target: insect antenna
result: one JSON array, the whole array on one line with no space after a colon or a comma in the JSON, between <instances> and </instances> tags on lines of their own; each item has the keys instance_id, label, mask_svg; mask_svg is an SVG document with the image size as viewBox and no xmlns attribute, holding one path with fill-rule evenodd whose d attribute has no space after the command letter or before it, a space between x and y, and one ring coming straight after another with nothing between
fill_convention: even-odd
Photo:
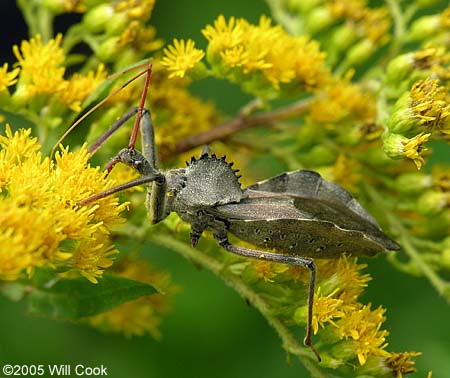
<instances>
[{"instance_id":1,"label":"insect antenna","mask_svg":"<svg viewBox=\"0 0 450 378\"><path fill-rule=\"evenodd\" d=\"M149 76L151 72L152 64L147 62L144 64L138 65L107 77L110 79L121 76L133 70L146 66L146 69L139 72L119 87L111 92L107 96L94 106L68 128L53 146L50 155L50 161L52 161L56 150L65 138L82 122L91 114L108 101L123 89L140 77L147 74L146 81L146 87L144 90L146 96L149 80L150 82ZM117 122L106 132L98 139L102 139L99 144L92 153L95 153L102 144L126 121L123 121L113 129L113 127ZM143 106L141 97L141 103L139 108L137 109L139 121L142 117L142 112ZM136 135L132 134L135 143L137 136L137 131ZM136 113L132 113L127 119L131 118ZM132 132L135 133L136 123ZM140 110L142 104L142 109Z\"/></svg>"}]
</instances>

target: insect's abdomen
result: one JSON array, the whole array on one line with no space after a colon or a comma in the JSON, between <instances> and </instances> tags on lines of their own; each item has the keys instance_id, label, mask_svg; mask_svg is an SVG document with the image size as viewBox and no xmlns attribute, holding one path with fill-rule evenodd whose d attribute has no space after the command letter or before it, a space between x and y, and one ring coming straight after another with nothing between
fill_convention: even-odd
<instances>
[{"instance_id":1,"label":"insect's abdomen","mask_svg":"<svg viewBox=\"0 0 450 378\"><path fill-rule=\"evenodd\" d=\"M378 240L374 240L358 231L349 231L341 229L330 222L310 220L279 219L271 220L234 220L230 222L229 232L241 239L262 248L273 250L283 253L315 258L337 258L344 253L360 256L372 256L379 252L389 251L389 245L384 245Z\"/></svg>"}]
</instances>

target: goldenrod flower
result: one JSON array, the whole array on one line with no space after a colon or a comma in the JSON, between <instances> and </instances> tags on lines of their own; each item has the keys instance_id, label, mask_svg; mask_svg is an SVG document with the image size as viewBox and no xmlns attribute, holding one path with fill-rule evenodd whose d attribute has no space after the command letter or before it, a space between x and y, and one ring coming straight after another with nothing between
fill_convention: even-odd
<instances>
[{"instance_id":1,"label":"goldenrod flower","mask_svg":"<svg viewBox=\"0 0 450 378\"><path fill-rule=\"evenodd\" d=\"M164 49L164 53L165 55L162 60L162 64L170 73L168 78L177 77L183 78L187 72L195 68L196 65L201 61L205 54L204 51L195 48L195 42L189 38L187 41L174 39L173 44Z\"/></svg>"},{"instance_id":2,"label":"goldenrod flower","mask_svg":"<svg viewBox=\"0 0 450 378\"><path fill-rule=\"evenodd\" d=\"M410 358L419 356L423 353L417 352L402 352L400 353L391 353L390 357L387 358L387 364L392 370L396 374L395 377L398 378L403 378L403 375L413 373L416 371L414 366L415 362ZM431 371L426 378L432 378Z\"/></svg>"},{"instance_id":3,"label":"goldenrod flower","mask_svg":"<svg viewBox=\"0 0 450 378\"><path fill-rule=\"evenodd\" d=\"M351 83L351 78L354 72L350 71L341 79L335 79L331 80L325 89L323 96L318 96L311 105L310 110L311 121L330 127L342 127L342 123L367 122L373 122L376 116L376 100L374 95L360 85Z\"/></svg>"},{"instance_id":4,"label":"goldenrod flower","mask_svg":"<svg viewBox=\"0 0 450 378\"><path fill-rule=\"evenodd\" d=\"M65 88L64 74L65 70L63 64L65 57L63 50L61 47L62 35L58 34L55 38L44 44L40 35L30 39L30 41L21 41L20 50L18 46L13 46L13 52L17 59L21 69L19 82L14 97L18 99L19 103L27 102L33 97L39 94L44 94L51 95L59 92Z\"/></svg>"},{"instance_id":5,"label":"goldenrod flower","mask_svg":"<svg viewBox=\"0 0 450 378\"><path fill-rule=\"evenodd\" d=\"M336 291L331 293L326 296L321 296L321 289L320 286L315 294L314 303L314 308L312 321L312 325L314 334L317 334L319 329L319 325L323 328L325 323L329 323L336 327L335 319L345 317L345 313L343 310L343 300L335 297Z\"/></svg>"},{"instance_id":6,"label":"goldenrod flower","mask_svg":"<svg viewBox=\"0 0 450 378\"><path fill-rule=\"evenodd\" d=\"M82 108L81 107L82 103L93 91L98 86L103 82L107 75L104 64L100 64L98 67L96 72L91 71L86 75L76 73L68 80L64 90L60 94L60 100L68 107L75 112L81 112Z\"/></svg>"},{"instance_id":7,"label":"goldenrod flower","mask_svg":"<svg viewBox=\"0 0 450 378\"><path fill-rule=\"evenodd\" d=\"M383 147L386 154L390 157L395 159L402 158L408 158L413 160L416 165L417 169L421 169L422 165L424 164L424 160L423 155L427 150L424 145L428 140L431 134L421 133L410 139L398 134L390 134L384 139L383 143Z\"/></svg>"},{"instance_id":8,"label":"goldenrod flower","mask_svg":"<svg viewBox=\"0 0 450 378\"><path fill-rule=\"evenodd\" d=\"M410 91L401 96L395 105L393 112L388 122L388 128L393 132L408 136L416 135L421 132L430 132L437 128L443 132L450 129L450 96L446 87L439 85L438 80L428 78L424 80L419 80L414 83Z\"/></svg>"},{"instance_id":9,"label":"goldenrod flower","mask_svg":"<svg viewBox=\"0 0 450 378\"><path fill-rule=\"evenodd\" d=\"M13 133L8 125L5 136L0 136L1 149L0 154L0 180L2 195L0 202L0 242L2 246L0 257L0 279L15 280L25 273L32 274L35 267L46 266L57 268L61 272L76 270L94 283L101 277L104 269L112 264L111 255L117 253L109 237L110 227L123 221L119 215L126 205L119 205L117 198L110 197L91 205L78 208L75 201L106 189L114 183L110 180L104 180L104 174L97 168L91 168L87 163L89 156L84 146L80 151L72 153L65 149L56 155L56 164L49 163L48 158L42 159L36 138L30 138L31 130L23 130Z\"/></svg>"},{"instance_id":10,"label":"goldenrod flower","mask_svg":"<svg viewBox=\"0 0 450 378\"><path fill-rule=\"evenodd\" d=\"M360 364L364 365L370 355L389 357L391 354L383 349L387 346L386 339L388 331L384 330L380 330L382 324L385 320L384 314L386 310L381 307L371 311L371 305L364 305L356 304L357 308L345 314L337 323L338 332L341 338L353 340L356 353Z\"/></svg>"},{"instance_id":11,"label":"goldenrod flower","mask_svg":"<svg viewBox=\"0 0 450 378\"><path fill-rule=\"evenodd\" d=\"M149 19L155 4L155 0L119 0L114 6L115 11L118 12L124 13L129 20L141 20L145 21Z\"/></svg>"},{"instance_id":12,"label":"goldenrod flower","mask_svg":"<svg viewBox=\"0 0 450 378\"><path fill-rule=\"evenodd\" d=\"M339 0L335 1L327 1L330 11L334 18L346 20L349 24L355 24L355 32L375 43L386 43L390 36L388 35L391 24L388 10L384 7L374 8L369 8L365 3L365 1L355 0Z\"/></svg>"},{"instance_id":13,"label":"goldenrod flower","mask_svg":"<svg viewBox=\"0 0 450 378\"><path fill-rule=\"evenodd\" d=\"M17 81L17 77L20 71L19 67L12 70L12 71L8 72L8 63L4 63L2 67L0 69L0 92L4 91L7 87L14 85Z\"/></svg>"},{"instance_id":14,"label":"goldenrod flower","mask_svg":"<svg viewBox=\"0 0 450 378\"><path fill-rule=\"evenodd\" d=\"M282 264L261 260L251 260L250 263L254 271L256 278L264 280L264 282L274 282L275 277L285 272L289 269L289 266Z\"/></svg>"},{"instance_id":15,"label":"goldenrod flower","mask_svg":"<svg viewBox=\"0 0 450 378\"><path fill-rule=\"evenodd\" d=\"M224 16L220 15L215 21L213 26L208 25L201 31L208 41L207 58L212 67L212 71L221 76L225 76L232 80L243 84L249 92L267 92L268 86L278 90L282 84L294 89L303 88L309 90L320 87L328 78L329 74L323 66L324 60L324 54L320 51L317 43L304 37L294 37L289 35L279 26L272 26L269 18L261 17L258 25L253 25L244 19L236 19L232 16L227 23Z\"/></svg>"}]
</instances>

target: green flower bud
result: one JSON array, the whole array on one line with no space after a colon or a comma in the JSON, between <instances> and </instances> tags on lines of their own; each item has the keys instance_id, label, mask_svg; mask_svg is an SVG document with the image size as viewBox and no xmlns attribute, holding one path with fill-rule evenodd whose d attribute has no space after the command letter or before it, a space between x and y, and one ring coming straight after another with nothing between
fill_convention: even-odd
<instances>
[{"instance_id":1,"label":"green flower bud","mask_svg":"<svg viewBox=\"0 0 450 378\"><path fill-rule=\"evenodd\" d=\"M423 190L431 187L433 183L431 176L423 173L417 172L407 173L403 174L396 179L395 184L395 188L399 191L403 193L410 193L410 194L423 192Z\"/></svg>"},{"instance_id":2,"label":"green flower bud","mask_svg":"<svg viewBox=\"0 0 450 378\"><path fill-rule=\"evenodd\" d=\"M297 11L300 13L306 13L317 7L322 1L323 0L288 0L287 3L287 7L289 10L294 12Z\"/></svg>"},{"instance_id":3,"label":"green flower bud","mask_svg":"<svg viewBox=\"0 0 450 378\"><path fill-rule=\"evenodd\" d=\"M307 20L306 26L306 30L311 34L315 34L327 28L335 22L335 20L330 11L328 7L323 6L317 7L312 10L309 14Z\"/></svg>"},{"instance_id":4,"label":"green flower bud","mask_svg":"<svg viewBox=\"0 0 450 378\"><path fill-rule=\"evenodd\" d=\"M404 145L408 142L408 138L398 134L390 134L384 138L383 143L383 149L386 155L394 159L399 159L404 158Z\"/></svg>"},{"instance_id":5,"label":"green flower bud","mask_svg":"<svg viewBox=\"0 0 450 378\"><path fill-rule=\"evenodd\" d=\"M386 74L386 81L392 83L398 83L408 78L413 70L414 58L414 53L409 53L398 56L390 61L387 67Z\"/></svg>"},{"instance_id":6,"label":"green flower bud","mask_svg":"<svg viewBox=\"0 0 450 378\"><path fill-rule=\"evenodd\" d=\"M441 26L440 19L439 15L433 15L431 16L425 16L421 17L415 21L414 21L412 25L408 36L411 40L418 41L422 41L428 38L441 31Z\"/></svg>"},{"instance_id":7,"label":"green flower bud","mask_svg":"<svg viewBox=\"0 0 450 378\"><path fill-rule=\"evenodd\" d=\"M448 193L439 192L430 190L424 193L419 199L417 205L417 210L421 213L427 215L433 215L437 214L443 210L443 209L448 206L449 198Z\"/></svg>"},{"instance_id":8,"label":"green flower bud","mask_svg":"<svg viewBox=\"0 0 450 378\"><path fill-rule=\"evenodd\" d=\"M92 9L85 14L83 18L83 25L92 33L99 33L105 30L107 26L111 21L111 20L114 15L114 9L111 5L107 4L102 4Z\"/></svg>"},{"instance_id":9,"label":"green flower bud","mask_svg":"<svg viewBox=\"0 0 450 378\"><path fill-rule=\"evenodd\" d=\"M66 4L65 6L66 1L64 0L40 0L40 5L50 11L54 14L61 14L66 12L67 11Z\"/></svg>"},{"instance_id":10,"label":"green flower bud","mask_svg":"<svg viewBox=\"0 0 450 378\"><path fill-rule=\"evenodd\" d=\"M450 268L450 246L448 246L448 247L444 249L441 255L441 262L444 267L449 268Z\"/></svg>"},{"instance_id":11,"label":"green flower bud","mask_svg":"<svg viewBox=\"0 0 450 378\"><path fill-rule=\"evenodd\" d=\"M95 52L99 59L105 62L110 62L118 58L122 52L118 42L119 42L119 37L110 37L102 43L100 45Z\"/></svg>"},{"instance_id":12,"label":"green flower bud","mask_svg":"<svg viewBox=\"0 0 450 378\"><path fill-rule=\"evenodd\" d=\"M406 136L410 136L418 134L420 132L420 128L418 124L418 120L411 106L411 101L410 92L408 91L403 94L397 101L394 106L391 116L387 122L387 127L392 133L399 134Z\"/></svg>"},{"instance_id":13,"label":"green flower bud","mask_svg":"<svg viewBox=\"0 0 450 378\"><path fill-rule=\"evenodd\" d=\"M370 356L366 362L363 366L358 366L355 372L355 376L359 378L366 377L364 376L370 377L391 378L393 375L392 369L386 365L386 357L376 356Z\"/></svg>"},{"instance_id":14,"label":"green flower bud","mask_svg":"<svg viewBox=\"0 0 450 378\"><path fill-rule=\"evenodd\" d=\"M346 50L355 42L357 38L357 34L355 33L355 29L349 24L345 23L345 24L339 26L335 28L334 32L331 38L330 48L338 51L342 51Z\"/></svg>"},{"instance_id":15,"label":"green flower bud","mask_svg":"<svg viewBox=\"0 0 450 378\"><path fill-rule=\"evenodd\" d=\"M376 49L375 44L371 40L367 39L363 39L363 40L359 42L355 45L351 47L347 54L346 59L346 66L358 66L362 64L366 61L372 56Z\"/></svg>"}]
</instances>

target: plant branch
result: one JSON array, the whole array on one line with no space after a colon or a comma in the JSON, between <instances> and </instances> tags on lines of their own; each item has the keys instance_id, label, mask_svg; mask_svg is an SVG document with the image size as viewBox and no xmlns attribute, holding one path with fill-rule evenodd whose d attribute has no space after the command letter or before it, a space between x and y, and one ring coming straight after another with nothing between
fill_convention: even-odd
<instances>
[{"instance_id":1,"label":"plant branch","mask_svg":"<svg viewBox=\"0 0 450 378\"><path fill-rule=\"evenodd\" d=\"M385 211L386 218L392 229L396 231L399 236L401 246L408 256L422 272L423 274L430 282L438 292L440 294L444 296L449 300L449 293L450 287L449 283L441 279L437 273L433 269L425 260L415 246L414 246L412 237L402 223L383 203L384 202L381 195L374 189L368 185L365 185L365 189L374 202L380 204Z\"/></svg>"},{"instance_id":2,"label":"plant branch","mask_svg":"<svg viewBox=\"0 0 450 378\"><path fill-rule=\"evenodd\" d=\"M300 100L289 105L278 109L261 113L251 116L240 116L210 129L187 138L177 144L172 148L164 153L161 157L164 160L173 155L188 151L196 147L205 145L217 140L223 140L240 131L259 126L271 126L276 122L281 120L295 117L304 114L308 109L315 97Z\"/></svg>"},{"instance_id":3,"label":"plant branch","mask_svg":"<svg viewBox=\"0 0 450 378\"><path fill-rule=\"evenodd\" d=\"M269 306L259 295L243 282L241 278L226 271L226 265L211 257L199 251L197 251L169 235L151 233L147 236L153 242L170 249L178 253L184 257L210 270L215 274L224 280L225 283L232 288L243 298L249 301L249 303L259 311L278 334L282 341L283 347L287 352L295 355L299 358L301 362L310 373L312 377L321 378L329 378L330 374L325 374L313 361L314 359L308 349L300 345L288 327L281 322L271 311Z\"/></svg>"}]
</instances>

